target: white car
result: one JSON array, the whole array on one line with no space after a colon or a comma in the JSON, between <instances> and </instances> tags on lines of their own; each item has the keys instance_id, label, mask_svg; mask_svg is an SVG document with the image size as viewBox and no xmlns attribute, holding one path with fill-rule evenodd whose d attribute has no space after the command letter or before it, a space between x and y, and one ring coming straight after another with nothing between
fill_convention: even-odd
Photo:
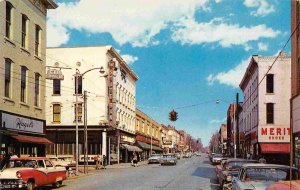
<instances>
[{"instance_id":1,"label":"white car","mask_svg":"<svg viewBox=\"0 0 300 190\"><path fill-rule=\"evenodd\" d=\"M148 164L156 163L160 163L162 156L159 154L155 154L151 155L151 156L148 160Z\"/></svg>"},{"instance_id":2,"label":"white car","mask_svg":"<svg viewBox=\"0 0 300 190\"><path fill-rule=\"evenodd\" d=\"M66 168L67 170L71 167L74 167L76 165L76 161L74 160L73 156L50 156L49 158L55 166L62 166Z\"/></svg>"},{"instance_id":3,"label":"white car","mask_svg":"<svg viewBox=\"0 0 300 190\"><path fill-rule=\"evenodd\" d=\"M234 177L232 181L232 189L235 190L265 190L267 187L276 182L281 181L289 180L290 178L290 167L288 166L283 165L267 164L256 163L253 163L249 164L244 164L241 168L239 172L238 177ZM296 168L292 167L293 173L292 180L294 180L298 179L299 173Z\"/></svg>"}]
</instances>

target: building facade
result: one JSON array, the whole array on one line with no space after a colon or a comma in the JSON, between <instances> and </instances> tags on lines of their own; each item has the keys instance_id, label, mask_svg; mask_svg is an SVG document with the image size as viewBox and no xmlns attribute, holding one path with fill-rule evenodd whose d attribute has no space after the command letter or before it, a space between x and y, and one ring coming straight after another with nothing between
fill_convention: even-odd
<instances>
[{"instance_id":1,"label":"building facade","mask_svg":"<svg viewBox=\"0 0 300 190\"><path fill-rule=\"evenodd\" d=\"M275 56L268 57L252 56L251 60L240 84L244 96L243 109L243 125L245 129L246 143L246 150L253 155L253 158L258 158L260 154L265 157L268 163L288 163L290 150L290 106L289 102L291 81L290 80L291 58L281 51L278 58L272 68L271 67L276 58Z\"/></svg>"},{"instance_id":2,"label":"building facade","mask_svg":"<svg viewBox=\"0 0 300 190\"><path fill-rule=\"evenodd\" d=\"M154 153L162 153L163 149L161 147L161 125L150 117L137 108L136 111L136 140L135 145L141 148L143 151L141 155L142 159L146 159Z\"/></svg>"},{"instance_id":3,"label":"building facade","mask_svg":"<svg viewBox=\"0 0 300 190\"><path fill-rule=\"evenodd\" d=\"M47 48L47 66L49 77L47 82L51 88L47 88L46 95L47 125L46 131L47 135L55 144L47 146L47 154L64 155L75 155L76 137L76 119L78 123L79 161L83 161L84 148L84 110L86 110L87 140L88 143L87 148L88 155L93 155L100 154L108 156L110 162L118 162L126 160L125 155L122 154L123 144L133 144L135 137L135 82L139 79L121 57L111 46L98 46L94 47L81 47ZM86 104L84 104L84 94L85 90L87 95Z\"/></svg>"},{"instance_id":4,"label":"building facade","mask_svg":"<svg viewBox=\"0 0 300 190\"><path fill-rule=\"evenodd\" d=\"M57 8L57 4L51 0L8 0L0 2L0 33L4 35L0 35L0 82L0 91L1 95L0 114L1 132L0 136L1 154L13 153L28 156L29 154L41 156L45 156L45 144L52 143L45 138L45 89L47 86L45 82L46 36L46 20L47 10Z\"/></svg>"},{"instance_id":5,"label":"building facade","mask_svg":"<svg viewBox=\"0 0 300 190\"><path fill-rule=\"evenodd\" d=\"M299 38L300 32L298 24L300 20L300 2L295 0L291 0L291 33L295 32L294 33L291 39L291 124L293 133L293 137L292 141L294 146L293 147L293 162L299 169L300 165L300 65L299 67L300 61L300 40Z\"/></svg>"},{"instance_id":6,"label":"building facade","mask_svg":"<svg viewBox=\"0 0 300 190\"><path fill-rule=\"evenodd\" d=\"M221 124L219 132L220 136L219 135L220 139L219 139L222 152L222 154L225 154L227 150L227 125L225 124Z\"/></svg>"}]
</instances>

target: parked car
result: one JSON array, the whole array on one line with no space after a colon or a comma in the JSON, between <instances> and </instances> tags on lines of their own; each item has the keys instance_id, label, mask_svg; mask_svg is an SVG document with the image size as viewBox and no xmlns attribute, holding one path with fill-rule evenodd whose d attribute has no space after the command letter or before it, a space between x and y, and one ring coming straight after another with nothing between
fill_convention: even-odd
<instances>
[{"instance_id":1,"label":"parked car","mask_svg":"<svg viewBox=\"0 0 300 190\"><path fill-rule=\"evenodd\" d=\"M198 152L197 151L196 156L201 156L201 154L202 153Z\"/></svg>"},{"instance_id":2,"label":"parked car","mask_svg":"<svg viewBox=\"0 0 300 190\"><path fill-rule=\"evenodd\" d=\"M215 153L210 153L208 156L210 161L212 162L212 159Z\"/></svg>"},{"instance_id":3,"label":"parked car","mask_svg":"<svg viewBox=\"0 0 300 190\"><path fill-rule=\"evenodd\" d=\"M177 163L177 159L175 155L173 154L164 154L162 157L161 161L161 165L176 165Z\"/></svg>"},{"instance_id":4,"label":"parked car","mask_svg":"<svg viewBox=\"0 0 300 190\"><path fill-rule=\"evenodd\" d=\"M160 163L161 159L161 155L159 154L153 154L153 156L152 154L150 158L148 158L148 164L156 163Z\"/></svg>"},{"instance_id":5,"label":"parked car","mask_svg":"<svg viewBox=\"0 0 300 190\"><path fill-rule=\"evenodd\" d=\"M55 166L62 166L66 168L67 170L71 167L74 167L76 165L76 161L74 160L73 156L50 156L49 158Z\"/></svg>"},{"instance_id":6,"label":"parked car","mask_svg":"<svg viewBox=\"0 0 300 190\"><path fill-rule=\"evenodd\" d=\"M184 154L183 157L184 158L191 158L191 153L188 153L188 152Z\"/></svg>"},{"instance_id":7,"label":"parked car","mask_svg":"<svg viewBox=\"0 0 300 190\"><path fill-rule=\"evenodd\" d=\"M10 159L9 163L4 167L0 173L0 189L25 189L32 190L33 188L52 184L55 187L60 187L65 179L67 178L67 175L65 167L57 167L53 165L49 158L41 157L25 157L23 158L14 158Z\"/></svg>"},{"instance_id":8,"label":"parked car","mask_svg":"<svg viewBox=\"0 0 300 190\"><path fill-rule=\"evenodd\" d=\"M225 186L224 190L225 189L230 189L228 184L232 182L232 178L237 176L239 172L239 170L242 166L243 164L252 163L258 163L258 161L257 160L253 160L241 159L233 158L231 159L223 160L221 164L216 167L217 169L218 167L221 168L217 171L217 175L219 183L222 189L224 184Z\"/></svg>"},{"instance_id":9,"label":"parked car","mask_svg":"<svg viewBox=\"0 0 300 190\"><path fill-rule=\"evenodd\" d=\"M272 184L265 190L300 190L300 180L294 180L290 181L280 181Z\"/></svg>"},{"instance_id":10,"label":"parked car","mask_svg":"<svg viewBox=\"0 0 300 190\"><path fill-rule=\"evenodd\" d=\"M214 164L220 164L222 159L223 159L223 155L221 154L214 154L212 158L212 164L216 165Z\"/></svg>"},{"instance_id":11,"label":"parked car","mask_svg":"<svg viewBox=\"0 0 300 190\"><path fill-rule=\"evenodd\" d=\"M181 154L179 153L175 153L175 155L177 159L181 159Z\"/></svg>"},{"instance_id":12,"label":"parked car","mask_svg":"<svg viewBox=\"0 0 300 190\"><path fill-rule=\"evenodd\" d=\"M262 189L265 190L267 187L276 182L281 181L289 180L290 178L289 174L290 174L290 166L270 164L252 163L250 164L244 164L239 171L239 173L237 177L233 177L232 184L232 189L235 190L258 190ZM299 178L299 174L296 168L292 166L292 180L295 180Z\"/></svg>"}]
</instances>

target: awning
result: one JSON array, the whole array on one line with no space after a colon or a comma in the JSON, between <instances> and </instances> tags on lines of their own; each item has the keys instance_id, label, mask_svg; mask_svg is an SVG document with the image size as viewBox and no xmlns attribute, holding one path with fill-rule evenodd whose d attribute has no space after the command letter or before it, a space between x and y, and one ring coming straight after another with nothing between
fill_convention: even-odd
<instances>
[{"instance_id":1,"label":"awning","mask_svg":"<svg viewBox=\"0 0 300 190\"><path fill-rule=\"evenodd\" d=\"M152 146L152 150L157 151L163 151L163 149L157 146Z\"/></svg>"},{"instance_id":2,"label":"awning","mask_svg":"<svg viewBox=\"0 0 300 190\"><path fill-rule=\"evenodd\" d=\"M139 141L136 141L136 145L143 149L144 150L150 150L151 148L149 144Z\"/></svg>"},{"instance_id":3,"label":"awning","mask_svg":"<svg viewBox=\"0 0 300 190\"><path fill-rule=\"evenodd\" d=\"M290 153L290 144L288 143L262 143L261 145L260 143L261 152L264 153L270 153L268 154L275 153L279 153L286 154Z\"/></svg>"},{"instance_id":4,"label":"awning","mask_svg":"<svg viewBox=\"0 0 300 190\"><path fill-rule=\"evenodd\" d=\"M131 145L125 144L120 145L124 148L125 148L129 151L136 152L142 152L142 151L139 147Z\"/></svg>"},{"instance_id":5,"label":"awning","mask_svg":"<svg viewBox=\"0 0 300 190\"><path fill-rule=\"evenodd\" d=\"M46 138L44 137L37 137L33 136L21 135L17 134L19 135L11 135L11 137L20 142L26 143L39 144L53 144L53 142L52 142Z\"/></svg>"}]
</instances>

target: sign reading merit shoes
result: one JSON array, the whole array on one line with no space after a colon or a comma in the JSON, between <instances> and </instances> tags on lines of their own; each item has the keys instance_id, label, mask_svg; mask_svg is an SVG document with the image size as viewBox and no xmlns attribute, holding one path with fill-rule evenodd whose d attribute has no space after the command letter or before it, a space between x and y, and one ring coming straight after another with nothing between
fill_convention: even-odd
<instances>
[{"instance_id":1,"label":"sign reading merit shoes","mask_svg":"<svg viewBox=\"0 0 300 190\"><path fill-rule=\"evenodd\" d=\"M2 113L2 126L3 128L15 130L25 132L38 133L43 134L43 128L44 124L43 121L32 119L27 118L19 116L8 114L6 113Z\"/></svg>"},{"instance_id":2,"label":"sign reading merit shoes","mask_svg":"<svg viewBox=\"0 0 300 190\"><path fill-rule=\"evenodd\" d=\"M261 126L259 127L258 138L258 142L290 142L290 129L289 127L279 126Z\"/></svg>"}]
</instances>

